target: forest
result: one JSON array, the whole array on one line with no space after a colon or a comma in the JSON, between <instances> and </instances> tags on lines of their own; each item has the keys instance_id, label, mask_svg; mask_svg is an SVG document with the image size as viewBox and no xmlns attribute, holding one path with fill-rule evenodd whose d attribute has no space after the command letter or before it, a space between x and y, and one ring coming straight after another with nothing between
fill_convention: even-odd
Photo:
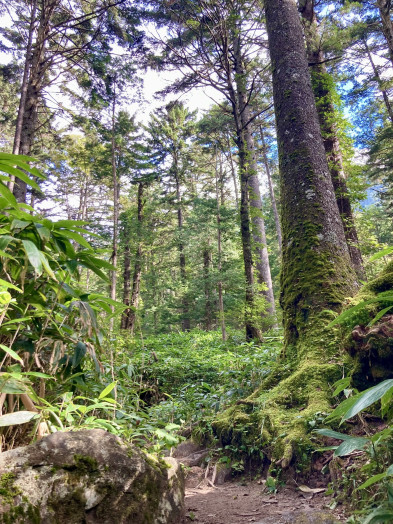
<instances>
[{"instance_id":1,"label":"forest","mask_svg":"<svg viewBox=\"0 0 393 524\"><path fill-rule=\"evenodd\" d=\"M393 4L387 0L0 0L0 523L168 523L233 524L326 523L373 524L393 522L393 62Z\"/></svg>"}]
</instances>

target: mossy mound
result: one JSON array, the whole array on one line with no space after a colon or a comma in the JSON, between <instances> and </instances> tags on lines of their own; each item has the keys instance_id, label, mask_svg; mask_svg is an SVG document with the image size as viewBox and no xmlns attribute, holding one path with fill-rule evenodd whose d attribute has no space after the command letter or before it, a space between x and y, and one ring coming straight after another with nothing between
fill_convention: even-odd
<instances>
[{"instance_id":1,"label":"mossy mound","mask_svg":"<svg viewBox=\"0 0 393 524\"><path fill-rule=\"evenodd\" d=\"M365 285L345 309L350 313L350 308L359 304L365 303L364 307L356 310L343 321L344 341L344 347L354 361L353 371L351 375L354 386L360 389L365 389L385 379L393 378L393 314L389 307L393 305L393 262L390 262L382 272L374 279Z\"/></svg>"},{"instance_id":2,"label":"mossy mound","mask_svg":"<svg viewBox=\"0 0 393 524\"><path fill-rule=\"evenodd\" d=\"M342 376L343 369L352 374L356 386L369 386L368 380L377 381L393 377L393 314L384 315L371 329L366 329L368 323L393 301L381 299L357 310L345 320L341 326L328 326L337 314L327 310L309 317L305 323L302 337L294 347L286 347L281 361L269 376L253 394L218 416L213 425L216 434L224 445L231 444L238 448L259 447L270 461L284 469L289 466L298 449L311 445L310 436L313 422L317 416L330 411L332 400L332 384ZM381 293L388 294L393 288L393 261L373 280L362 287L355 297L347 302L344 311L361 302L373 300ZM363 339L359 334L362 325L366 330ZM296 355L290 361L287 355Z\"/></svg>"},{"instance_id":3,"label":"mossy mound","mask_svg":"<svg viewBox=\"0 0 393 524\"><path fill-rule=\"evenodd\" d=\"M297 448L310 445L309 432L316 414L327 413L331 404L331 385L341 376L343 363L339 349L340 330L327 328L332 316L331 312L324 312L311 319L314 329L309 329L308 334L297 348L299 359L291 363L283 359L272 373L251 396L221 414L213 423L214 430L224 445L231 444L238 447L243 446L259 447L270 461L284 469L289 466Z\"/></svg>"}]
</instances>

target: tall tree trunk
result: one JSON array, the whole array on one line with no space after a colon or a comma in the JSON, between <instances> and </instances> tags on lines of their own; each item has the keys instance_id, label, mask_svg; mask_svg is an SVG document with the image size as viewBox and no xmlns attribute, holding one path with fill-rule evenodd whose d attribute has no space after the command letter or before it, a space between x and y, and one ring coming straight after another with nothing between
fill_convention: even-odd
<instances>
[{"instance_id":1,"label":"tall tree trunk","mask_svg":"<svg viewBox=\"0 0 393 524\"><path fill-rule=\"evenodd\" d=\"M311 77L321 131L336 198L342 221L351 260L354 268L359 279L365 279L365 275L358 237L353 215L346 179L341 148L338 137L335 116L336 112L332 95L334 83L324 64L325 60L324 54L320 47L320 40L313 0L303 0L299 3L301 12L305 25L305 34L308 60L311 65Z\"/></svg>"},{"instance_id":2,"label":"tall tree trunk","mask_svg":"<svg viewBox=\"0 0 393 524\"><path fill-rule=\"evenodd\" d=\"M180 276L183 289L182 290L182 316L181 325L183 331L189 331L191 325L189 315L189 306L186 288L187 283L186 264L186 259L184 251L183 230L183 217L182 202L179 176L177 171L175 177L176 187L177 209L178 225L179 243L178 241Z\"/></svg>"},{"instance_id":3,"label":"tall tree trunk","mask_svg":"<svg viewBox=\"0 0 393 524\"><path fill-rule=\"evenodd\" d=\"M125 231L125 247L124 251L123 272L123 298L122 302L128 308L123 311L121 319L120 328L123 329L128 329L129 309L130 304L131 286L131 259L130 242L128 226Z\"/></svg>"},{"instance_id":4,"label":"tall tree trunk","mask_svg":"<svg viewBox=\"0 0 393 524\"><path fill-rule=\"evenodd\" d=\"M37 5L37 1L34 0L31 7L30 20L28 34L28 39L26 49L24 68L21 87L21 93L19 103L14 139L13 148L13 154L19 154L21 136L22 130L23 118L25 110L27 92L31 62L32 47L33 37L36 19ZM15 184L15 179L14 175L11 175L8 187L12 192Z\"/></svg>"},{"instance_id":5,"label":"tall tree trunk","mask_svg":"<svg viewBox=\"0 0 393 524\"><path fill-rule=\"evenodd\" d=\"M262 156L266 174L267 176L269 191L272 207L274 218L277 237L278 238L279 252L281 255L282 245L282 236L280 220L274 190L268 158L267 154L267 150L262 125L260 125L260 133L262 145Z\"/></svg>"},{"instance_id":6,"label":"tall tree trunk","mask_svg":"<svg viewBox=\"0 0 393 524\"><path fill-rule=\"evenodd\" d=\"M137 234L138 242L135 257L134 268L132 280L132 289L131 291L130 276L131 272L130 267L130 252L129 243L127 241L124 265L124 278L123 303L130 307L123 312L121 323L121 328L126 329L132 334L134 333L137 309L139 304L141 276L142 274L142 258L143 254L142 245L142 231L144 215L144 183L140 181L138 185L137 204Z\"/></svg>"},{"instance_id":7,"label":"tall tree trunk","mask_svg":"<svg viewBox=\"0 0 393 524\"><path fill-rule=\"evenodd\" d=\"M258 283L267 287L262 292L266 299L269 313L275 315L275 308L273 290L267 246L265 227L262 210L262 203L261 199L255 154L255 147L252 135L251 116L248 101L248 95L246 81L246 75L242 61L240 42L239 37L235 36L234 41L234 50L237 93L241 126L241 137L239 141L242 151L239 150L239 160L240 168L246 181L249 200L252 225L252 231L255 256L255 265L257 272Z\"/></svg>"},{"instance_id":8,"label":"tall tree trunk","mask_svg":"<svg viewBox=\"0 0 393 524\"><path fill-rule=\"evenodd\" d=\"M216 163L215 175L216 191L217 215L217 244L218 262L217 267L219 276L219 280L217 285L218 289L218 299L219 317L221 329L222 336L222 340L225 342L227 339L224 308L223 295L222 272L222 250L221 227L220 198L219 183L217 165L217 161ZM223 165L220 161L220 167ZM220 182L222 186L222 178Z\"/></svg>"},{"instance_id":9,"label":"tall tree trunk","mask_svg":"<svg viewBox=\"0 0 393 524\"><path fill-rule=\"evenodd\" d=\"M238 208L239 206L239 197L238 184L237 175L235 167L232 153L231 148L229 135L230 134L226 135L227 140L228 156L230 164L232 178L234 186L236 207Z\"/></svg>"},{"instance_id":10,"label":"tall tree trunk","mask_svg":"<svg viewBox=\"0 0 393 524\"><path fill-rule=\"evenodd\" d=\"M50 30L50 25L52 16L55 9L58 4L58 0L49 0L42 3L42 7L37 32L36 41L32 46L31 61L31 65L27 74L28 79L27 86L22 86L26 91L23 105L20 105L21 116L18 115L17 129L14 142L14 148L20 154L30 156L37 126L38 107L45 77L49 62L45 54L47 40ZM26 202L27 184L19 179L16 179L13 189L13 192L18 202ZM25 60L29 60L28 55Z\"/></svg>"},{"instance_id":11,"label":"tall tree trunk","mask_svg":"<svg viewBox=\"0 0 393 524\"><path fill-rule=\"evenodd\" d=\"M306 334L317 327L312 323L324 309L339 308L344 299L354 293L357 287L357 281L350 259L342 222L336 201L319 124L304 44L302 28L296 5L294 0L265 0L266 17L273 76L273 89L280 163L280 172L283 236L283 260L281 278L281 303L283 310L286 349L287 353L299 358L307 349Z\"/></svg>"},{"instance_id":12,"label":"tall tree trunk","mask_svg":"<svg viewBox=\"0 0 393 524\"><path fill-rule=\"evenodd\" d=\"M383 81L380 75L377 67L372 56L370 49L367 42L366 37L363 41L368 58L371 66L373 70L374 76L384 100L385 106L390 120L393 125L393 109L389 99L388 93L384 87Z\"/></svg>"},{"instance_id":13,"label":"tall tree trunk","mask_svg":"<svg viewBox=\"0 0 393 524\"><path fill-rule=\"evenodd\" d=\"M391 61L393 66L393 25L392 20L390 15L391 5L391 0L375 0L379 10L382 23L382 29L388 45L389 55Z\"/></svg>"},{"instance_id":14,"label":"tall tree trunk","mask_svg":"<svg viewBox=\"0 0 393 524\"><path fill-rule=\"evenodd\" d=\"M211 292L210 274L211 270L212 258L211 250L208 244L203 251L203 265L204 281L205 303L205 330L209 332L212 328L212 322L213 312Z\"/></svg>"},{"instance_id":15,"label":"tall tree trunk","mask_svg":"<svg viewBox=\"0 0 393 524\"><path fill-rule=\"evenodd\" d=\"M115 270L111 272L110 291L110 298L116 301L117 281L118 244L118 232L119 210L119 190L120 192L118 177L117 173L116 156L115 122L116 94L114 93L112 104L112 128L111 151L112 178L113 190L113 227L112 250L112 254L111 258L112 264L115 268ZM111 320L111 329L113 329L113 317ZM113 312L115 306L111 306Z\"/></svg>"}]
</instances>

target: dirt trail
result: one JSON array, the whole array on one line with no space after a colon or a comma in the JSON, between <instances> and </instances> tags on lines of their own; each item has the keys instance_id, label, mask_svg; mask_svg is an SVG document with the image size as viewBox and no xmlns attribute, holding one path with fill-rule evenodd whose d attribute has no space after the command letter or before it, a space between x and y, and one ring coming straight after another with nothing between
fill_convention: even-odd
<instances>
[{"instance_id":1,"label":"dirt trail","mask_svg":"<svg viewBox=\"0 0 393 524\"><path fill-rule=\"evenodd\" d=\"M262 524L335 524L346 520L339 510L332 511L327 508L332 502L331 498L324 495L326 489L327 479L317 478L312 479L313 487L298 485L294 480L279 488L278 493L274 494L268 490L263 479L231 478L231 468L218 464L213 467L206 467L206 459L209 453L209 449L203 449L191 441L184 441L174 451L173 456L185 466L186 479L185 516L181 524L189 524L193 522L200 524L243 524L247 523Z\"/></svg>"},{"instance_id":2,"label":"dirt trail","mask_svg":"<svg viewBox=\"0 0 393 524\"><path fill-rule=\"evenodd\" d=\"M264 524L333 524L346 521L337 509L334 513L330 510L326 509L331 500L321 494L303 493L297 489L284 487L276 494L267 493L263 484L253 481L246 483L232 481L215 488L205 482L197 488L187 488L185 501L186 515L182 524L189 524L193 522L200 524L241 524L245 523Z\"/></svg>"}]
</instances>

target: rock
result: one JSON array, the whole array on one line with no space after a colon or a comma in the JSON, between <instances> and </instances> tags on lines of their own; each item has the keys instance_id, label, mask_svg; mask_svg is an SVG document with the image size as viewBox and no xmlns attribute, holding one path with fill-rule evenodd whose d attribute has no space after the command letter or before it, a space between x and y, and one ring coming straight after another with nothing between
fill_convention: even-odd
<instances>
[{"instance_id":1,"label":"rock","mask_svg":"<svg viewBox=\"0 0 393 524\"><path fill-rule=\"evenodd\" d=\"M200 466L208 455L209 451L200 447L197 443L196 445L192 440L188 440L179 444L173 453L173 456L186 467L191 467Z\"/></svg>"},{"instance_id":2,"label":"rock","mask_svg":"<svg viewBox=\"0 0 393 524\"><path fill-rule=\"evenodd\" d=\"M216 463L214 466L212 478L212 483L215 485L221 485L231 479L232 475L231 467L226 464L222 463Z\"/></svg>"},{"instance_id":3,"label":"rock","mask_svg":"<svg viewBox=\"0 0 393 524\"><path fill-rule=\"evenodd\" d=\"M204 479L205 475L205 471L201 468L197 466L195 466L185 471L185 484L186 488L196 488Z\"/></svg>"},{"instance_id":4,"label":"rock","mask_svg":"<svg viewBox=\"0 0 393 524\"><path fill-rule=\"evenodd\" d=\"M196 453L194 453L183 458L178 458L179 462L188 467L200 466L204 461L207 456L208 456L209 452L208 450L207 450Z\"/></svg>"},{"instance_id":5,"label":"rock","mask_svg":"<svg viewBox=\"0 0 393 524\"><path fill-rule=\"evenodd\" d=\"M182 442L175 448L173 452L173 456L176 458L183 458L195 453L197 453L205 450L200 446L192 441L193 440L187 440Z\"/></svg>"},{"instance_id":6,"label":"rock","mask_svg":"<svg viewBox=\"0 0 393 524\"><path fill-rule=\"evenodd\" d=\"M0 523L25 524L96 524L178 524L182 519L184 496L184 481L182 472L176 460L169 457L165 461L146 455L133 446L126 445L117 437L102 430L97 429L66 433L60 432L48 436L33 445L18 448L0 454Z\"/></svg>"}]
</instances>

